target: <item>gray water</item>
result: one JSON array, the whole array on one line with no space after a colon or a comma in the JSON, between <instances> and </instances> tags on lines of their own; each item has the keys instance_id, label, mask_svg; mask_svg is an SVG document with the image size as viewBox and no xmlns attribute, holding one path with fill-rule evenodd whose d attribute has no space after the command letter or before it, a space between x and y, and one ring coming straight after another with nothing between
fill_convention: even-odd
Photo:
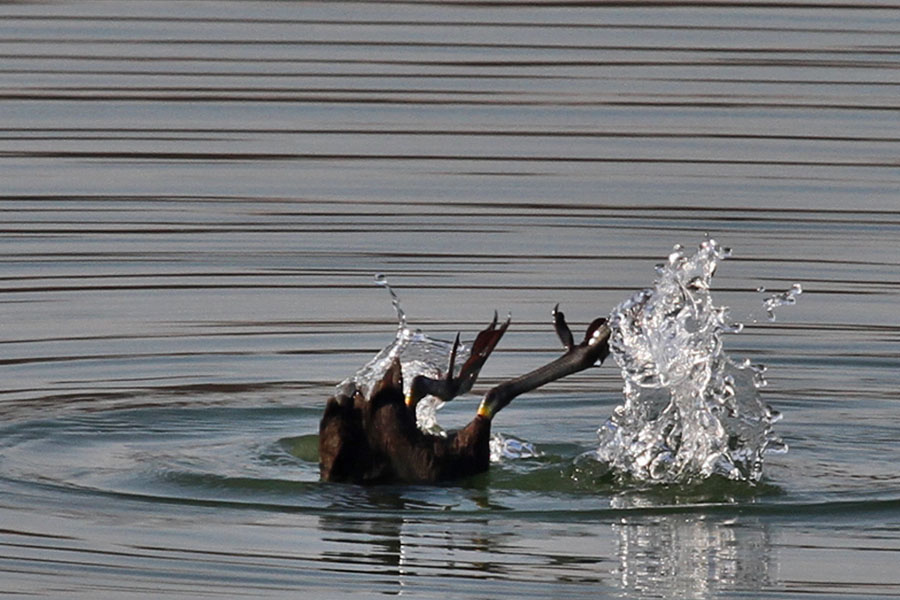
<instances>
[{"instance_id":1,"label":"gray water","mask_svg":"<svg viewBox=\"0 0 900 600\"><path fill-rule=\"evenodd\" d=\"M181 3L0 4L0 593L10 597L92 598L409 596L416 598L847 598L900 597L899 295L900 291L900 7L887 3L611 3ZM396 315L372 275L388 273L413 324L438 337L470 339L497 311L514 319L475 391L549 361L559 352L549 316L556 302L579 330L651 281L675 243L693 248L709 235L734 251L713 280L713 294L746 328L725 339L728 353L768 366L763 398L785 416L775 427L791 451L767 457L760 484L718 481L670 487L611 481L579 466L576 457L597 447L596 430L622 400L622 379L610 363L520 398L496 418L496 431L533 443L543 456L495 463L488 474L453 485L362 488L318 482L315 434L326 396L395 336ZM442 426L461 426L474 414L478 396L457 399L441 411ZM762 301L797 282L804 287L799 302L768 319Z\"/></svg>"}]
</instances>

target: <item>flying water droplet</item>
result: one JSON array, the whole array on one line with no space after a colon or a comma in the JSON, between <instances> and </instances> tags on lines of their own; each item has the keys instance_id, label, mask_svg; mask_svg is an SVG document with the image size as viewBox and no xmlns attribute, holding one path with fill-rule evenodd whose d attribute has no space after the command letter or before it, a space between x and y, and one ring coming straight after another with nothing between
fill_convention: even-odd
<instances>
[{"instance_id":1,"label":"flying water droplet","mask_svg":"<svg viewBox=\"0 0 900 600\"><path fill-rule=\"evenodd\" d=\"M798 283L794 283L790 289L784 292L773 295L763 301L763 305L766 311L769 321L773 322L776 320L775 309L782 306L796 305L797 297L803 293L802 285Z\"/></svg>"}]
</instances>

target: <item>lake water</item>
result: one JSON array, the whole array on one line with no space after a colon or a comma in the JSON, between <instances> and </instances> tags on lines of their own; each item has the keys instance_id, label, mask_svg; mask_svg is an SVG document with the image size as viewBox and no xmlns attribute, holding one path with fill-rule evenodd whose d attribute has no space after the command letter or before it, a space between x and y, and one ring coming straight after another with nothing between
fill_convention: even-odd
<instances>
[{"instance_id":1,"label":"lake water","mask_svg":"<svg viewBox=\"0 0 900 600\"><path fill-rule=\"evenodd\" d=\"M99 598L199 597L628 598L900 598L900 320L900 10L892 3L750 3L410 3L228 2L4 3L0 12L0 593L8 597ZM496 419L495 430L536 444L542 457L498 462L483 476L454 485L359 487L318 482L315 439L319 417L332 388L393 339L396 323L387 293L373 284L374 273L387 273L413 324L438 337L473 336L497 310L514 320L475 391L547 362L559 352L549 316L557 302L578 329L650 283L675 243L693 249L709 235L734 251L713 280L713 294L746 328L725 340L729 354L768 366L764 399L785 415L775 428L791 451L767 457L763 482L651 487L593 479L575 468L575 457L597 446L596 431L622 399L622 378L612 362L519 398ZM797 282L804 287L798 302L768 321L761 301ZM461 426L475 412L475 396L456 400L440 412L442 425Z\"/></svg>"}]
</instances>

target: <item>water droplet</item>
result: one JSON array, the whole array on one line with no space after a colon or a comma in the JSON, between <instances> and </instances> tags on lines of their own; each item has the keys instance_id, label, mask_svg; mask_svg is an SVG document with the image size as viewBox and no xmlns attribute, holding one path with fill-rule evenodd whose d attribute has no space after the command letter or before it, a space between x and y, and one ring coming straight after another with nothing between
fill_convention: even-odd
<instances>
[{"instance_id":1,"label":"water droplet","mask_svg":"<svg viewBox=\"0 0 900 600\"><path fill-rule=\"evenodd\" d=\"M797 298L802 292L802 286L798 283L794 283L790 289L784 292L775 294L764 300L763 305L766 311L769 321L776 321L775 309L784 306L791 306L796 304Z\"/></svg>"}]
</instances>

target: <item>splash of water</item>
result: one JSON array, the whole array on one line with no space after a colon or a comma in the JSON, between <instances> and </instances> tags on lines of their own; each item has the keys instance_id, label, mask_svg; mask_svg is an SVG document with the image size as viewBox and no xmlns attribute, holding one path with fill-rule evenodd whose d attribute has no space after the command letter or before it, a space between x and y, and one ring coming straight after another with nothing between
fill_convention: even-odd
<instances>
[{"instance_id":1,"label":"splash of water","mask_svg":"<svg viewBox=\"0 0 900 600\"><path fill-rule=\"evenodd\" d=\"M433 378L443 377L448 365L453 342L432 338L418 329L408 327L407 318L397 294L389 284L385 275L377 274L374 282L388 291L398 319L398 327L395 339L355 373L336 386L338 393L346 393L353 389L359 390L365 397L369 397L375 384L382 379L395 358L399 359L403 373L404 393L408 392L410 383L414 377L421 374ZM425 396L416 407L417 424L423 431L439 435L447 435L437 422L437 411L443 406L444 402L432 396ZM459 370L471 353L471 344L461 343L458 349L454 375L458 374Z\"/></svg>"},{"instance_id":2,"label":"splash of water","mask_svg":"<svg viewBox=\"0 0 900 600\"><path fill-rule=\"evenodd\" d=\"M757 390L765 384L764 367L735 362L723 351L722 334L741 332L742 326L729 320L727 307L714 305L709 286L719 262L731 254L710 238L690 257L677 245L665 264L658 265L655 287L641 291L615 308L610 315L611 351L622 372L624 400L598 432L600 446L590 457L607 465L613 471L643 481L674 483L720 475L730 479L757 482L762 474L763 456L766 451L786 451L786 446L771 430L781 416L762 401Z\"/></svg>"},{"instance_id":3,"label":"splash of water","mask_svg":"<svg viewBox=\"0 0 900 600\"><path fill-rule=\"evenodd\" d=\"M374 386L385 374L396 357L400 360L404 384L404 393L408 392L412 379L420 374L433 378L445 376L453 343L428 336L419 329L412 329L408 326L406 314L401 305L399 297L388 282L385 274L377 274L374 282L388 291L398 319L398 329L394 341L379 352L360 369L337 386L337 392L346 394L355 389L368 398ZM490 453L492 462L514 459L536 457L542 454L528 441L493 433L490 442ZM445 403L438 398L428 395L420 400L416 408L417 425L423 432L446 437L446 432L437 421L437 412ZM459 344L453 375L458 375L462 366L470 356L472 346L471 342Z\"/></svg>"},{"instance_id":4,"label":"splash of water","mask_svg":"<svg viewBox=\"0 0 900 600\"><path fill-rule=\"evenodd\" d=\"M784 292L773 295L764 300L763 303L769 321L773 322L776 320L775 309L779 307L795 305L799 295L803 293L802 286L798 283L794 283L790 289Z\"/></svg>"},{"instance_id":5,"label":"splash of water","mask_svg":"<svg viewBox=\"0 0 900 600\"><path fill-rule=\"evenodd\" d=\"M382 273L377 273L374 278L376 284L386 289L389 294L398 319L398 329L402 330L407 328L407 317L401 305L399 297L389 284L386 275Z\"/></svg>"},{"instance_id":6,"label":"splash of water","mask_svg":"<svg viewBox=\"0 0 900 600\"><path fill-rule=\"evenodd\" d=\"M543 457L543 453L533 444L523 439L498 433L493 433L490 442L490 460L495 463L510 460Z\"/></svg>"}]
</instances>

